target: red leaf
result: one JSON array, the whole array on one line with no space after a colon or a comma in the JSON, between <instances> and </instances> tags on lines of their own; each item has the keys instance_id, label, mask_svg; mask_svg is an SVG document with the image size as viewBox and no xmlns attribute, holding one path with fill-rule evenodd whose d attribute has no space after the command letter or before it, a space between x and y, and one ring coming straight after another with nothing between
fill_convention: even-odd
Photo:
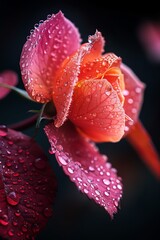
<instances>
[{"instance_id":1,"label":"red leaf","mask_svg":"<svg viewBox=\"0 0 160 240\"><path fill-rule=\"evenodd\" d=\"M52 206L56 189L56 184L55 177L45 155L33 139L23 134L23 133L8 129L4 126L0 126L0 202L0 235L5 238L15 240L33 239L46 224L49 218L52 214Z\"/></svg>"},{"instance_id":2,"label":"red leaf","mask_svg":"<svg viewBox=\"0 0 160 240\"><path fill-rule=\"evenodd\" d=\"M93 142L89 142L79 134L71 123L67 122L60 128L56 128L53 123L50 124L45 127L45 131L50 142L52 151L54 152L57 160L59 164L63 169L64 171L82 192L86 194L89 198L94 200L98 204L104 207L113 218L113 214L117 212L117 208L122 195L122 187L121 178L117 176L116 169L112 168L111 164L107 161L107 157L99 153L96 147Z\"/></svg>"},{"instance_id":3,"label":"red leaf","mask_svg":"<svg viewBox=\"0 0 160 240\"><path fill-rule=\"evenodd\" d=\"M16 73L10 70L7 70L5 71L0 74L0 83L5 84L7 84L11 86L15 86L18 82L18 78ZM3 87L0 86L0 99L4 98L11 90L7 88Z\"/></svg>"}]
</instances>

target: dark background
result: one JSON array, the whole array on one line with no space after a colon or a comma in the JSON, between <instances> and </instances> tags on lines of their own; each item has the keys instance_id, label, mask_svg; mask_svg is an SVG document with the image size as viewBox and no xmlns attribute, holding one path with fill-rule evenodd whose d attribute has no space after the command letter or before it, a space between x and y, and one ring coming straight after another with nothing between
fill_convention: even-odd
<instances>
[{"instance_id":1,"label":"dark background","mask_svg":"<svg viewBox=\"0 0 160 240\"><path fill-rule=\"evenodd\" d=\"M0 1L0 72L8 69L16 71L19 77L19 87L23 87L21 80L19 65L20 56L22 48L30 31L39 20L45 20L48 14L56 13L60 10L78 27L84 42L87 41L88 35L94 34L96 29L101 31L106 40L106 52L113 52L122 58L123 62L130 66L139 77L146 85L145 96L140 118L146 128L149 132L158 151L160 151L160 132L159 128L160 112L159 104L160 102L160 64L149 58L141 44L137 35L139 26L146 21L160 21L160 13L158 13L158 6L153 3L149 10L143 11L138 8L138 4L134 11L131 2L126 3L125 7L121 4L118 5L114 2L111 7L109 3L99 0L95 3L86 1L35 1L30 2L20 1L7 1ZM122 177L124 186L124 191L120 209L112 221L108 213L102 208L89 199L79 191L63 172L56 162L54 158L48 154L49 144L42 130L40 130L37 140L48 156L57 176L59 188L54 206L54 214L43 231L37 236L36 240L52 239L59 240L84 240L93 238L96 239L109 239L114 240L118 238L126 240L139 239L158 239L160 222L160 186L159 182L146 166L133 149L125 139L115 144L108 143L99 145L101 152L107 154L113 166L118 170L118 174ZM5 99L0 102L0 124L10 124L14 122L22 120L27 117L31 116L30 109L39 109L39 105L30 103L11 92ZM31 136L35 128L29 128L23 132Z\"/></svg>"}]
</instances>

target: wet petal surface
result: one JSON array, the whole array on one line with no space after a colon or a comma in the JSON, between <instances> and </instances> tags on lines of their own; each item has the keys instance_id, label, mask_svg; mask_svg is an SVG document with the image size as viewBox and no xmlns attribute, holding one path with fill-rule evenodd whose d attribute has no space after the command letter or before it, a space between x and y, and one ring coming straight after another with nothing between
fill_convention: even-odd
<instances>
[{"instance_id":1,"label":"wet petal surface","mask_svg":"<svg viewBox=\"0 0 160 240\"><path fill-rule=\"evenodd\" d=\"M19 132L8 129L3 124L0 127L0 200L0 234L3 238L8 239L16 240L33 239L38 234L40 230L44 228L49 218L52 214L52 207L55 196L55 192L57 188L55 177L46 157L34 140L27 136Z\"/></svg>"},{"instance_id":2,"label":"wet petal surface","mask_svg":"<svg viewBox=\"0 0 160 240\"><path fill-rule=\"evenodd\" d=\"M86 135L91 139L97 142L101 142L108 141L115 142L120 140L124 133L125 121L125 113L122 105L119 99L115 90L113 89L111 84L105 79L101 80L98 79L94 80L87 80L78 82L74 92L72 104L70 108L69 118L80 130L82 132Z\"/></svg>"},{"instance_id":3,"label":"wet petal surface","mask_svg":"<svg viewBox=\"0 0 160 240\"><path fill-rule=\"evenodd\" d=\"M46 102L52 100L52 92L53 80L55 76L56 72L60 65L66 57L71 55L78 48L80 44L80 38L79 33L76 27L69 20L65 18L62 12L58 12L55 16L54 14L45 21L36 26L34 30L23 47L20 62L22 77L25 87L29 94L35 101L40 102Z\"/></svg>"},{"instance_id":4,"label":"wet petal surface","mask_svg":"<svg viewBox=\"0 0 160 240\"><path fill-rule=\"evenodd\" d=\"M80 49L72 56L68 59L66 59L60 69L57 73L56 79L54 80L53 91L53 101L55 104L57 111L57 118L55 122L55 127L59 127L63 124L67 117L72 100L75 85L79 79L80 70L80 66L86 62L87 61L92 61L97 57L99 57L103 50L104 41L102 35L97 31L94 35L89 37L88 42L88 43L82 45Z\"/></svg>"},{"instance_id":5,"label":"wet petal surface","mask_svg":"<svg viewBox=\"0 0 160 240\"><path fill-rule=\"evenodd\" d=\"M138 119L141 108L143 103L143 99L145 86L136 75L129 67L124 64L121 64L121 69L124 75L125 86L125 90L123 92L124 98L125 96L124 108L126 115L130 118L126 118L125 131L126 135L130 129L133 125Z\"/></svg>"},{"instance_id":6,"label":"wet petal surface","mask_svg":"<svg viewBox=\"0 0 160 240\"><path fill-rule=\"evenodd\" d=\"M51 148L56 157L57 161L64 171L76 185L80 191L84 193L90 198L103 207L113 218L113 214L117 212L117 210L122 194L122 187L121 178L117 176L116 171L107 160L107 157L99 153L96 146L91 142L88 141L79 134L74 127L70 122L66 122L61 128L56 128L53 123L47 125L44 129L47 135L49 141L51 145Z\"/></svg>"}]
</instances>

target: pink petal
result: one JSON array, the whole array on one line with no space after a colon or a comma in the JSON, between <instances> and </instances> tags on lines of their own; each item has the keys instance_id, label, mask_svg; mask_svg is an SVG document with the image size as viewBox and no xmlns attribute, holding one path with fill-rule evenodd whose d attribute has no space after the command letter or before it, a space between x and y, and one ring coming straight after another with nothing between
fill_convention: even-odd
<instances>
[{"instance_id":1,"label":"pink petal","mask_svg":"<svg viewBox=\"0 0 160 240\"><path fill-rule=\"evenodd\" d=\"M57 161L64 171L77 186L79 190L86 194L90 199L94 199L96 203L104 207L113 218L113 214L117 212L117 208L122 195L122 189L121 178L117 176L116 171L107 160L106 156L100 154L97 149L93 142L88 141L80 135L79 135L72 124L67 122L60 128L56 128L53 123L49 124L45 127L45 131L48 137L52 150L55 154Z\"/></svg>"},{"instance_id":2,"label":"pink petal","mask_svg":"<svg viewBox=\"0 0 160 240\"><path fill-rule=\"evenodd\" d=\"M120 140L124 134L125 120L125 113L116 91L115 91L110 83L105 79L95 79L93 80L86 80L78 82L75 88L72 102L68 118L75 124L75 126L79 128L82 133L83 133L91 139L96 142L104 142L108 141L112 142L116 142Z\"/></svg>"},{"instance_id":3,"label":"pink petal","mask_svg":"<svg viewBox=\"0 0 160 240\"><path fill-rule=\"evenodd\" d=\"M56 107L57 111L57 118L55 122L55 127L59 127L63 124L66 119L68 115L69 108L72 101L73 91L74 93L74 88L78 80L78 76L80 73L80 65L85 64L86 61L93 61L95 58L100 56L103 51L104 41L104 40L100 32L96 31L96 33L88 38L88 43L82 45L80 49L69 59L64 62L63 67L62 65L57 75L55 81L54 79L53 92L53 101Z\"/></svg>"},{"instance_id":4,"label":"pink petal","mask_svg":"<svg viewBox=\"0 0 160 240\"><path fill-rule=\"evenodd\" d=\"M141 109L143 101L143 98L145 86L130 68L124 64L121 64L121 69L124 75L125 87L124 93L123 93L125 97L124 108L126 115L130 118L126 118L125 131L127 134L130 129L130 128L137 120L139 116L139 113Z\"/></svg>"},{"instance_id":5,"label":"pink petal","mask_svg":"<svg viewBox=\"0 0 160 240\"><path fill-rule=\"evenodd\" d=\"M3 83L1 84L6 84L12 86L16 86L16 85L18 82L18 77L16 73L10 70L7 70L3 72L0 75L0 84ZM0 99L4 98L5 97L6 97L11 90L7 88L3 87L0 86Z\"/></svg>"},{"instance_id":6,"label":"pink petal","mask_svg":"<svg viewBox=\"0 0 160 240\"><path fill-rule=\"evenodd\" d=\"M147 22L140 25L138 31L138 37L140 41L142 44L142 46L146 52L146 53L150 59L155 61L158 62L160 61L160 22Z\"/></svg>"},{"instance_id":7,"label":"pink petal","mask_svg":"<svg viewBox=\"0 0 160 240\"><path fill-rule=\"evenodd\" d=\"M64 17L63 13L60 10L57 14L53 15L38 26L36 26L34 30L25 44L23 48L20 60L20 65L22 74L22 78L26 89L31 98L38 102L46 102L52 100L52 90L53 82L56 72L60 65L66 57L71 55L78 48L80 44L80 38L78 30L74 25L74 24Z\"/></svg>"},{"instance_id":8,"label":"pink petal","mask_svg":"<svg viewBox=\"0 0 160 240\"><path fill-rule=\"evenodd\" d=\"M0 128L0 163L1 161L0 170L0 234L3 238L8 239L16 240L33 239L45 226L52 214L52 207L56 189L57 189L57 185L54 174L45 155L33 139L19 132L9 129L8 130L3 124Z\"/></svg>"}]
</instances>

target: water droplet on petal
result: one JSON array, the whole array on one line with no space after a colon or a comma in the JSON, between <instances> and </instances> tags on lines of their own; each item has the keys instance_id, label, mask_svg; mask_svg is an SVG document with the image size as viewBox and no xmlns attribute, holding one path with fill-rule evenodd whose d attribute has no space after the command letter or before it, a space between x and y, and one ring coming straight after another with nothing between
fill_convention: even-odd
<instances>
[{"instance_id":1,"label":"water droplet on petal","mask_svg":"<svg viewBox=\"0 0 160 240\"><path fill-rule=\"evenodd\" d=\"M70 167L68 167L68 172L72 174L74 173L74 169Z\"/></svg>"},{"instance_id":2,"label":"water droplet on petal","mask_svg":"<svg viewBox=\"0 0 160 240\"><path fill-rule=\"evenodd\" d=\"M34 163L36 168L40 169L44 169L46 166L46 161L45 160L41 158L37 158L36 160L35 158L35 163Z\"/></svg>"},{"instance_id":3,"label":"water droplet on petal","mask_svg":"<svg viewBox=\"0 0 160 240\"><path fill-rule=\"evenodd\" d=\"M10 237L14 236L14 230L12 229L11 228L8 232L8 234Z\"/></svg>"},{"instance_id":4,"label":"water droplet on petal","mask_svg":"<svg viewBox=\"0 0 160 240\"><path fill-rule=\"evenodd\" d=\"M124 97L125 96L129 95L129 91L128 90L124 90L123 93Z\"/></svg>"},{"instance_id":5,"label":"water droplet on petal","mask_svg":"<svg viewBox=\"0 0 160 240\"><path fill-rule=\"evenodd\" d=\"M140 87L136 87L135 92L137 93L141 93L142 89Z\"/></svg>"},{"instance_id":6,"label":"water droplet on petal","mask_svg":"<svg viewBox=\"0 0 160 240\"><path fill-rule=\"evenodd\" d=\"M15 214L18 218L21 214L19 210L18 209L15 213Z\"/></svg>"},{"instance_id":7,"label":"water droplet on petal","mask_svg":"<svg viewBox=\"0 0 160 240\"><path fill-rule=\"evenodd\" d=\"M67 161L61 156L59 154L58 158L58 162L59 160L60 164L65 165L67 165Z\"/></svg>"},{"instance_id":8,"label":"water droplet on petal","mask_svg":"<svg viewBox=\"0 0 160 240\"><path fill-rule=\"evenodd\" d=\"M51 155L55 153L56 151L56 149L53 149L53 147L49 149L49 152Z\"/></svg>"},{"instance_id":9,"label":"water droplet on petal","mask_svg":"<svg viewBox=\"0 0 160 240\"><path fill-rule=\"evenodd\" d=\"M109 192L105 191L104 194L108 197L110 195Z\"/></svg>"},{"instance_id":10,"label":"water droplet on petal","mask_svg":"<svg viewBox=\"0 0 160 240\"><path fill-rule=\"evenodd\" d=\"M13 191L11 192L7 195L7 200L10 205L14 206L18 204L20 199L18 194Z\"/></svg>"},{"instance_id":11,"label":"water droplet on petal","mask_svg":"<svg viewBox=\"0 0 160 240\"><path fill-rule=\"evenodd\" d=\"M106 91L105 93L108 97L111 93L110 91Z\"/></svg>"},{"instance_id":12,"label":"water droplet on petal","mask_svg":"<svg viewBox=\"0 0 160 240\"><path fill-rule=\"evenodd\" d=\"M103 182L105 185L109 185L110 183L111 182L107 179L103 179Z\"/></svg>"},{"instance_id":13,"label":"water droplet on petal","mask_svg":"<svg viewBox=\"0 0 160 240\"><path fill-rule=\"evenodd\" d=\"M7 215L4 215L0 217L0 224L4 226L7 226L9 224L8 217Z\"/></svg>"},{"instance_id":14,"label":"water droplet on petal","mask_svg":"<svg viewBox=\"0 0 160 240\"><path fill-rule=\"evenodd\" d=\"M21 229L23 232L27 232L28 230L26 225L23 225Z\"/></svg>"},{"instance_id":15,"label":"water droplet on petal","mask_svg":"<svg viewBox=\"0 0 160 240\"><path fill-rule=\"evenodd\" d=\"M84 188L84 193L87 194L88 194L89 191L88 190Z\"/></svg>"},{"instance_id":16,"label":"water droplet on petal","mask_svg":"<svg viewBox=\"0 0 160 240\"><path fill-rule=\"evenodd\" d=\"M8 131L7 127L5 125L1 125L0 128L0 136L6 136Z\"/></svg>"},{"instance_id":17,"label":"water droplet on petal","mask_svg":"<svg viewBox=\"0 0 160 240\"><path fill-rule=\"evenodd\" d=\"M117 188L120 190L122 190L122 186L119 184L118 183Z\"/></svg>"},{"instance_id":18,"label":"water droplet on petal","mask_svg":"<svg viewBox=\"0 0 160 240\"><path fill-rule=\"evenodd\" d=\"M9 146L10 145L13 145L13 141L8 141Z\"/></svg>"},{"instance_id":19,"label":"water droplet on petal","mask_svg":"<svg viewBox=\"0 0 160 240\"><path fill-rule=\"evenodd\" d=\"M48 207L44 209L44 215L47 217L51 217L53 213L53 212L52 208L48 208Z\"/></svg>"},{"instance_id":20,"label":"water droplet on petal","mask_svg":"<svg viewBox=\"0 0 160 240\"><path fill-rule=\"evenodd\" d=\"M63 147L61 145L57 145L57 151L63 151Z\"/></svg>"},{"instance_id":21,"label":"water droplet on petal","mask_svg":"<svg viewBox=\"0 0 160 240\"><path fill-rule=\"evenodd\" d=\"M89 166L89 171L94 172L92 171L96 171L95 170L93 166Z\"/></svg>"}]
</instances>

